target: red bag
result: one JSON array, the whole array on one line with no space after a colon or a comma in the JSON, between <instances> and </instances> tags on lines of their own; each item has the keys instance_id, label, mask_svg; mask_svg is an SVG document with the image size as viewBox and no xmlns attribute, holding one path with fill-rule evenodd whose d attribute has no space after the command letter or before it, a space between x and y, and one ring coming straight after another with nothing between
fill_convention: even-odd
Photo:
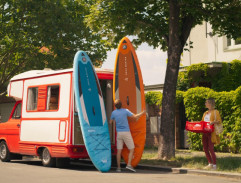
<instances>
[{"instance_id":1,"label":"red bag","mask_svg":"<svg viewBox=\"0 0 241 183\"><path fill-rule=\"evenodd\" d=\"M186 125L185 129L192 132L199 133L209 133L213 132L214 128L213 125L210 125L210 122L201 121L199 122L192 122L186 121Z\"/></svg>"}]
</instances>

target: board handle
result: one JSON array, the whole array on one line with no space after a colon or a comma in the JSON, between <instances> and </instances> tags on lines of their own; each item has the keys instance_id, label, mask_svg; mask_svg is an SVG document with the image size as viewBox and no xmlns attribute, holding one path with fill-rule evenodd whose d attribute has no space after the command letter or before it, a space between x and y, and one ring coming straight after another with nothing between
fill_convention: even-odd
<instances>
[{"instance_id":1,"label":"board handle","mask_svg":"<svg viewBox=\"0 0 241 183\"><path fill-rule=\"evenodd\" d=\"M126 100L128 107L129 105L129 96L127 96L127 102Z\"/></svg>"}]
</instances>

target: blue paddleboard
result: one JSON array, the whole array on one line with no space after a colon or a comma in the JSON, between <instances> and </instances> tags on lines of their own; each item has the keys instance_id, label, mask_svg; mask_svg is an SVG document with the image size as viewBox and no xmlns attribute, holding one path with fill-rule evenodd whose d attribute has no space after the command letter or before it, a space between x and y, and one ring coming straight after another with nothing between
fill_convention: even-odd
<instances>
[{"instance_id":1,"label":"blue paddleboard","mask_svg":"<svg viewBox=\"0 0 241 183\"><path fill-rule=\"evenodd\" d=\"M110 170L111 164L111 146L108 125L104 104L103 98L98 79L96 73L89 57L84 51L78 51L75 55L73 68L74 68L73 74L74 80L74 84L75 100L79 119L83 137L86 148L90 158L97 169L102 172L106 172Z\"/></svg>"}]
</instances>

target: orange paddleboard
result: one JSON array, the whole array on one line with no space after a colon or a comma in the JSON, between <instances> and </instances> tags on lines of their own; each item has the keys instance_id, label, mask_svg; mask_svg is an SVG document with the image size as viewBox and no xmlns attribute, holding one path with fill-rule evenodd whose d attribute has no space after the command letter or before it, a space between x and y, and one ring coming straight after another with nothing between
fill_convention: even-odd
<instances>
[{"instance_id":1,"label":"orange paddleboard","mask_svg":"<svg viewBox=\"0 0 241 183\"><path fill-rule=\"evenodd\" d=\"M119 98L122 102L122 107L128 109L132 112L136 114L142 112L145 108L145 99L143 81L141 72L138 60L133 46L128 38L124 37L120 42L117 53L115 62L113 94L114 100ZM128 119L131 133L134 141L135 146L134 155L132 162L132 166L134 167L138 164L141 159L145 144L146 136L146 115L142 115L137 122L130 118ZM127 164L128 158L129 150L125 145L122 152L122 157Z\"/></svg>"}]
</instances>

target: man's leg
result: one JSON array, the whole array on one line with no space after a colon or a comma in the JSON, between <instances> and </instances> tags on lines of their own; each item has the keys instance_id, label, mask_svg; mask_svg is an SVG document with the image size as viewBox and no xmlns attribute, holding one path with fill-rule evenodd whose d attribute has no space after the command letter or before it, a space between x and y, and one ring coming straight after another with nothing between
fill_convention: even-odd
<instances>
[{"instance_id":1,"label":"man's leg","mask_svg":"<svg viewBox=\"0 0 241 183\"><path fill-rule=\"evenodd\" d=\"M131 162L133 158L134 148L129 150L130 151L128 157L128 164L126 165L131 166Z\"/></svg>"},{"instance_id":2,"label":"man's leg","mask_svg":"<svg viewBox=\"0 0 241 183\"><path fill-rule=\"evenodd\" d=\"M130 149L129 148L128 162L127 166L125 167L128 169L134 172L136 172L136 170L132 167L131 163L133 158L134 150L134 148Z\"/></svg>"},{"instance_id":3,"label":"man's leg","mask_svg":"<svg viewBox=\"0 0 241 183\"><path fill-rule=\"evenodd\" d=\"M122 149L117 149L117 168L121 168L120 164L121 160L121 155Z\"/></svg>"},{"instance_id":4,"label":"man's leg","mask_svg":"<svg viewBox=\"0 0 241 183\"><path fill-rule=\"evenodd\" d=\"M128 161L127 166L131 166L131 162L133 158L134 150L135 147L133 139L130 132L127 132L125 137L124 142L128 148L129 150Z\"/></svg>"},{"instance_id":5,"label":"man's leg","mask_svg":"<svg viewBox=\"0 0 241 183\"><path fill-rule=\"evenodd\" d=\"M121 161L121 155L123 147L124 142L122 137L122 133L120 132L118 132L117 135L117 157L116 155L117 163L117 169L119 169L120 171L121 167L120 165Z\"/></svg>"}]
</instances>

